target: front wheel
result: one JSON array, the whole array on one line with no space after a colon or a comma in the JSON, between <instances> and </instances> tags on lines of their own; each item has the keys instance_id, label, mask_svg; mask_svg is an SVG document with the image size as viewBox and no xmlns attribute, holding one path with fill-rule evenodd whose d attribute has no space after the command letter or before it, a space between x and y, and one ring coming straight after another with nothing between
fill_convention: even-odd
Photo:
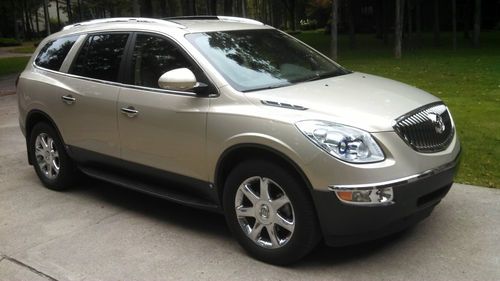
<instances>
[{"instance_id":1,"label":"front wheel","mask_svg":"<svg viewBox=\"0 0 500 281\"><path fill-rule=\"evenodd\" d=\"M311 251L317 244L320 238L317 221L313 204L307 189L294 174L273 163L260 160L252 160L240 164L232 170L227 179L224 190L223 203L228 225L233 234L245 250L257 259L274 264L283 265L297 261Z\"/></svg>"}]
</instances>

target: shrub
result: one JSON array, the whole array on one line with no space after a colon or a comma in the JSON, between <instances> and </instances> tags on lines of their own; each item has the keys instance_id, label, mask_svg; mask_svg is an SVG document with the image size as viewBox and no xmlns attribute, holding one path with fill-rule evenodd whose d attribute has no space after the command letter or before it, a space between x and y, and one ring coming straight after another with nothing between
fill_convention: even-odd
<instances>
[{"instance_id":1,"label":"shrub","mask_svg":"<svg viewBox=\"0 0 500 281\"><path fill-rule=\"evenodd\" d=\"M316 20L315 19L309 20L311 19L307 19L303 20L300 20L300 29L303 30L313 30L317 29L317 24L318 24Z\"/></svg>"},{"instance_id":2,"label":"shrub","mask_svg":"<svg viewBox=\"0 0 500 281\"><path fill-rule=\"evenodd\" d=\"M17 40L13 38L0 38L0 47L13 46L20 46L22 44L21 41Z\"/></svg>"}]
</instances>

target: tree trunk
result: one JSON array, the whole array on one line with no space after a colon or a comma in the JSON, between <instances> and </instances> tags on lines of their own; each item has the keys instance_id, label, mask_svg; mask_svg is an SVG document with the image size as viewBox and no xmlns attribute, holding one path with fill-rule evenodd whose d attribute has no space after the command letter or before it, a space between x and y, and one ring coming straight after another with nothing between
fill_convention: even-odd
<instances>
[{"instance_id":1,"label":"tree trunk","mask_svg":"<svg viewBox=\"0 0 500 281\"><path fill-rule=\"evenodd\" d=\"M384 45L388 45L389 41L388 31L387 8L387 2L383 0L381 1L382 5L382 37Z\"/></svg>"},{"instance_id":2,"label":"tree trunk","mask_svg":"<svg viewBox=\"0 0 500 281\"><path fill-rule=\"evenodd\" d=\"M434 0L434 45L437 46L439 45L440 41L440 27L439 8L439 4L440 0Z\"/></svg>"},{"instance_id":3,"label":"tree trunk","mask_svg":"<svg viewBox=\"0 0 500 281\"><path fill-rule=\"evenodd\" d=\"M331 57L334 61L338 59L338 15L339 5L340 0L333 0L332 7L332 12L331 33Z\"/></svg>"},{"instance_id":4,"label":"tree trunk","mask_svg":"<svg viewBox=\"0 0 500 281\"><path fill-rule=\"evenodd\" d=\"M382 6L381 0L377 0L377 1L374 7L375 7L375 11L376 27L376 38L378 39L382 39L382 19L382 14L381 10Z\"/></svg>"},{"instance_id":5,"label":"tree trunk","mask_svg":"<svg viewBox=\"0 0 500 281\"><path fill-rule=\"evenodd\" d=\"M273 1L267 1L268 5L269 20L269 24L273 26L276 26L274 25L275 23L273 9Z\"/></svg>"},{"instance_id":6,"label":"tree trunk","mask_svg":"<svg viewBox=\"0 0 500 281\"><path fill-rule=\"evenodd\" d=\"M66 0L66 7L68 19L69 24L70 23L72 23L74 19L73 19L71 7L71 0Z\"/></svg>"},{"instance_id":7,"label":"tree trunk","mask_svg":"<svg viewBox=\"0 0 500 281\"><path fill-rule=\"evenodd\" d=\"M83 19L83 12L81 2L83 0L78 0L77 3L78 7L79 19L80 23Z\"/></svg>"},{"instance_id":8,"label":"tree trunk","mask_svg":"<svg viewBox=\"0 0 500 281\"><path fill-rule=\"evenodd\" d=\"M246 0L241 0L242 16L243 17L247 18L245 17L247 17L246 4Z\"/></svg>"},{"instance_id":9,"label":"tree trunk","mask_svg":"<svg viewBox=\"0 0 500 281\"><path fill-rule=\"evenodd\" d=\"M407 10L407 34L406 38L407 44L406 46L411 49L412 45L412 41L413 23L413 19L412 8L413 10L412 4L412 0L407 0L406 4Z\"/></svg>"},{"instance_id":10,"label":"tree trunk","mask_svg":"<svg viewBox=\"0 0 500 281\"><path fill-rule=\"evenodd\" d=\"M216 0L207 0L206 3L207 11L207 15L217 15L216 4Z\"/></svg>"},{"instance_id":11,"label":"tree trunk","mask_svg":"<svg viewBox=\"0 0 500 281\"><path fill-rule=\"evenodd\" d=\"M49 35L51 34L50 25L50 18L48 8L48 0L44 0L43 2L44 12L45 26L47 35Z\"/></svg>"},{"instance_id":12,"label":"tree trunk","mask_svg":"<svg viewBox=\"0 0 500 281\"><path fill-rule=\"evenodd\" d=\"M36 9L35 12L35 18L36 26L37 36L36 34L37 38L40 34L39 20L38 13L38 9Z\"/></svg>"},{"instance_id":13,"label":"tree trunk","mask_svg":"<svg viewBox=\"0 0 500 281\"><path fill-rule=\"evenodd\" d=\"M421 45L421 5L421 0L416 0L415 7L415 21L416 37L416 41L415 45L418 47L422 46Z\"/></svg>"},{"instance_id":14,"label":"tree trunk","mask_svg":"<svg viewBox=\"0 0 500 281\"><path fill-rule=\"evenodd\" d=\"M464 17L464 39L470 40L471 39L470 32L471 23L470 14L470 0L465 0L463 12L464 14L463 19Z\"/></svg>"},{"instance_id":15,"label":"tree trunk","mask_svg":"<svg viewBox=\"0 0 500 281\"><path fill-rule=\"evenodd\" d=\"M25 22L26 36L28 40L31 40L32 36L32 29L30 25L30 20L29 13L26 0L23 0L22 4L23 6L23 15L22 15L25 20L23 21Z\"/></svg>"},{"instance_id":16,"label":"tree trunk","mask_svg":"<svg viewBox=\"0 0 500 281\"><path fill-rule=\"evenodd\" d=\"M478 48L480 45L479 36L480 36L481 16L481 0L475 0L474 19L474 26L473 43L474 47Z\"/></svg>"},{"instance_id":17,"label":"tree trunk","mask_svg":"<svg viewBox=\"0 0 500 281\"><path fill-rule=\"evenodd\" d=\"M292 31L295 31L296 29L296 1L294 0L289 0L289 9L290 27Z\"/></svg>"},{"instance_id":18,"label":"tree trunk","mask_svg":"<svg viewBox=\"0 0 500 281\"><path fill-rule=\"evenodd\" d=\"M355 19L354 10L355 0L348 1L347 9L348 7L349 27L349 43L350 49L354 49L356 46L355 27Z\"/></svg>"},{"instance_id":19,"label":"tree trunk","mask_svg":"<svg viewBox=\"0 0 500 281\"><path fill-rule=\"evenodd\" d=\"M56 10L57 14L58 26L60 30L62 26L61 24L61 21L59 7L59 0L55 0L56 4Z\"/></svg>"},{"instance_id":20,"label":"tree trunk","mask_svg":"<svg viewBox=\"0 0 500 281\"><path fill-rule=\"evenodd\" d=\"M452 4L452 42L453 50L456 50L457 48L457 31L456 24L457 26L456 15L456 0L451 0Z\"/></svg>"},{"instance_id":21,"label":"tree trunk","mask_svg":"<svg viewBox=\"0 0 500 281\"><path fill-rule=\"evenodd\" d=\"M395 31L395 45L394 54L396 59L401 59L402 55L402 45L404 14L404 0L396 0Z\"/></svg>"},{"instance_id":22,"label":"tree trunk","mask_svg":"<svg viewBox=\"0 0 500 281\"><path fill-rule=\"evenodd\" d=\"M232 7L233 5L232 0L224 0L224 15L229 16L233 15L232 14Z\"/></svg>"}]
</instances>

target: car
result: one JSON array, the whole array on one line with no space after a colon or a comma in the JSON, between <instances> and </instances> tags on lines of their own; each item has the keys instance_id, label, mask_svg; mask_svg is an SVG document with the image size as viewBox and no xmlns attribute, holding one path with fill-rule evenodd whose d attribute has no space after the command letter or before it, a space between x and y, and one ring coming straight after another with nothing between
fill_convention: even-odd
<instances>
[{"instance_id":1,"label":"car","mask_svg":"<svg viewBox=\"0 0 500 281\"><path fill-rule=\"evenodd\" d=\"M178 203L223 214L234 237L252 257L271 264L286 265L297 261L312 251L322 241L329 246L341 246L377 239L403 230L427 217L450 189L458 166L461 148L450 110L440 99L419 89L389 79L348 70L300 41L279 30L251 19L215 16L159 19L141 18L109 18L73 24L44 39L19 77L17 87L20 127L26 139L28 159L43 185L56 191L71 187L82 174Z\"/></svg>"}]
</instances>

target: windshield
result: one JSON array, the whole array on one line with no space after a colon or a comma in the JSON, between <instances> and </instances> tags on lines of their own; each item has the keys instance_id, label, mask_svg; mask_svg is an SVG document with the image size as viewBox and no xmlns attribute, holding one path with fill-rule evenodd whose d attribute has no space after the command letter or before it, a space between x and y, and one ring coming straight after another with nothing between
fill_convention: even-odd
<instances>
[{"instance_id":1,"label":"windshield","mask_svg":"<svg viewBox=\"0 0 500 281\"><path fill-rule=\"evenodd\" d=\"M245 92L250 91L280 87L302 82L314 80L341 75L349 72L324 57L319 53L287 35L274 29L262 29L258 30L245 30L199 33L187 34L186 38L200 51L236 90Z\"/></svg>"}]
</instances>

